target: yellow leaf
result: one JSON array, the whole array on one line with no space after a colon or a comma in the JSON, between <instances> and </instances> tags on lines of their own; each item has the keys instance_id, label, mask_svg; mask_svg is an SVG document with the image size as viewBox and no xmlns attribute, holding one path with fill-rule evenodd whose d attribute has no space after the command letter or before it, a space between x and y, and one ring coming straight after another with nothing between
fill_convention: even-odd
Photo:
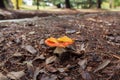
<instances>
[{"instance_id":1,"label":"yellow leaf","mask_svg":"<svg viewBox=\"0 0 120 80\"><path fill-rule=\"evenodd\" d=\"M70 38L66 36L64 36L57 39L59 42L66 42L73 43L73 40Z\"/></svg>"}]
</instances>

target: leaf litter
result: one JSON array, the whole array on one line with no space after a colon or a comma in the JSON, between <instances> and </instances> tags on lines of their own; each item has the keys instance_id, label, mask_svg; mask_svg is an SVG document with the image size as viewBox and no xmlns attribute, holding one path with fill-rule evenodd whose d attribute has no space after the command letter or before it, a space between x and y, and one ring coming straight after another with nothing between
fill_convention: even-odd
<instances>
[{"instance_id":1,"label":"leaf litter","mask_svg":"<svg viewBox=\"0 0 120 80\"><path fill-rule=\"evenodd\" d=\"M119 59L120 43L119 44L120 38L119 39L120 33L120 23L120 19L117 17L120 17L120 14L116 12L107 13L105 12L101 12L99 13L88 13L81 16L82 15L65 15L60 17L58 16L54 17L54 16L42 18L37 18L34 22L34 20L27 22L28 21L20 22L11 22L1 23L0 26L0 75L0 79L5 80L3 79L8 80L9 78L13 79L24 80L78 80L110 80L114 79L119 80L119 75L120 75L118 67L120 63ZM58 37L65 36L65 35L71 38L75 41L72 45L62 49L57 49L56 51L56 47L50 47L46 45L45 45L44 41L48 38L52 36L53 37ZM60 56L59 55L54 53L58 53L63 55ZM5 26L7 27L2 27Z\"/></svg>"}]
</instances>

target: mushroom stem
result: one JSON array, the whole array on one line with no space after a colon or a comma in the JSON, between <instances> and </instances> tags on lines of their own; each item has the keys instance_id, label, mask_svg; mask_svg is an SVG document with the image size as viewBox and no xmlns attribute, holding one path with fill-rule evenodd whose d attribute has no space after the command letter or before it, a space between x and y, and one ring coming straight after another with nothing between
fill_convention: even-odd
<instances>
[{"instance_id":1,"label":"mushroom stem","mask_svg":"<svg viewBox=\"0 0 120 80\"><path fill-rule=\"evenodd\" d=\"M65 52L66 52L66 49L62 47L56 47L53 53L56 54L60 55Z\"/></svg>"}]
</instances>

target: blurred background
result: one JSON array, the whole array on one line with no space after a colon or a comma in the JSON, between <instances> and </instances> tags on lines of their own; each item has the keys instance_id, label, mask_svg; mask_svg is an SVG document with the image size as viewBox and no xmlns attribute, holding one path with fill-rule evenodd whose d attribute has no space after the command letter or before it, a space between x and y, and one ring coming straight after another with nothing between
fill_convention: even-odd
<instances>
[{"instance_id":1,"label":"blurred background","mask_svg":"<svg viewBox=\"0 0 120 80\"><path fill-rule=\"evenodd\" d=\"M62 9L66 8L75 9L99 9L97 8L101 9L116 10L120 10L120 0L0 0L0 7L3 8L19 9L24 10L39 10L37 9L44 10L55 10L59 8Z\"/></svg>"}]
</instances>

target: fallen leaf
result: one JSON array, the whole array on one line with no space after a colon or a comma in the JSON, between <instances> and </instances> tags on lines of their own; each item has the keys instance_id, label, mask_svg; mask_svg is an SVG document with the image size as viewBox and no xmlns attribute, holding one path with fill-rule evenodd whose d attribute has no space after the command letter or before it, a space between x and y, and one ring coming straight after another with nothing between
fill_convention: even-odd
<instances>
[{"instance_id":1,"label":"fallen leaf","mask_svg":"<svg viewBox=\"0 0 120 80\"><path fill-rule=\"evenodd\" d=\"M66 77L62 80L73 80L72 77Z\"/></svg>"},{"instance_id":2,"label":"fallen leaf","mask_svg":"<svg viewBox=\"0 0 120 80\"><path fill-rule=\"evenodd\" d=\"M65 48L60 47L56 47L53 53L61 55L62 53L66 52Z\"/></svg>"},{"instance_id":3,"label":"fallen leaf","mask_svg":"<svg viewBox=\"0 0 120 80\"><path fill-rule=\"evenodd\" d=\"M27 71L32 78L34 73L34 68L32 62L33 61L26 61L24 62L27 66Z\"/></svg>"},{"instance_id":4,"label":"fallen leaf","mask_svg":"<svg viewBox=\"0 0 120 80\"><path fill-rule=\"evenodd\" d=\"M40 45L44 44L44 39L41 39L39 43L40 43Z\"/></svg>"},{"instance_id":5,"label":"fallen leaf","mask_svg":"<svg viewBox=\"0 0 120 80\"><path fill-rule=\"evenodd\" d=\"M81 32L79 31L75 33L78 35L80 35Z\"/></svg>"},{"instance_id":6,"label":"fallen leaf","mask_svg":"<svg viewBox=\"0 0 120 80\"><path fill-rule=\"evenodd\" d=\"M89 75L91 74L86 71L82 71L81 74L82 78L85 80L93 80L91 75Z\"/></svg>"},{"instance_id":7,"label":"fallen leaf","mask_svg":"<svg viewBox=\"0 0 120 80\"><path fill-rule=\"evenodd\" d=\"M18 38L17 37L14 41L18 44L21 43L21 40Z\"/></svg>"},{"instance_id":8,"label":"fallen leaf","mask_svg":"<svg viewBox=\"0 0 120 80\"><path fill-rule=\"evenodd\" d=\"M31 31L31 32L28 33L30 34L35 34L35 31Z\"/></svg>"},{"instance_id":9,"label":"fallen leaf","mask_svg":"<svg viewBox=\"0 0 120 80\"><path fill-rule=\"evenodd\" d=\"M115 38L115 42L120 43L120 36L118 36Z\"/></svg>"},{"instance_id":10,"label":"fallen leaf","mask_svg":"<svg viewBox=\"0 0 120 80\"><path fill-rule=\"evenodd\" d=\"M14 72L9 72L7 75L7 77L11 78L9 79L13 79L17 80L18 78L18 80L25 75L25 72L24 71L20 71L16 72L12 71Z\"/></svg>"},{"instance_id":11,"label":"fallen leaf","mask_svg":"<svg viewBox=\"0 0 120 80\"><path fill-rule=\"evenodd\" d=\"M0 32L0 37L3 37L3 33Z\"/></svg>"},{"instance_id":12,"label":"fallen leaf","mask_svg":"<svg viewBox=\"0 0 120 80\"><path fill-rule=\"evenodd\" d=\"M26 40L26 36L25 35L21 35L21 38L24 40Z\"/></svg>"},{"instance_id":13,"label":"fallen leaf","mask_svg":"<svg viewBox=\"0 0 120 80\"><path fill-rule=\"evenodd\" d=\"M16 53L12 55L14 56L12 57L21 57L23 55L20 53Z\"/></svg>"},{"instance_id":14,"label":"fallen leaf","mask_svg":"<svg viewBox=\"0 0 120 80\"><path fill-rule=\"evenodd\" d=\"M33 76L33 80L37 80L37 75L38 77L39 73L46 73L45 69L39 69L39 67L37 68L36 69Z\"/></svg>"},{"instance_id":15,"label":"fallen leaf","mask_svg":"<svg viewBox=\"0 0 120 80\"><path fill-rule=\"evenodd\" d=\"M83 59L85 60L80 60L78 63L83 70L86 68L87 64L87 59Z\"/></svg>"},{"instance_id":16,"label":"fallen leaf","mask_svg":"<svg viewBox=\"0 0 120 80\"><path fill-rule=\"evenodd\" d=\"M37 52L31 45L27 45L26 47L25 45L25 49L29 52L33 54L37 53Z\"/></svg>"},{"instance_id":17,"label":"fallen leaf","mask_svg":"<svg viewBox=\"0 0 120 80\"><path fill-rule=\"evenodd\" d=\"M76 30L72 30L66 29L66 34L72 34L76 32Z\"/></svg>"},{"instance_id":18,"label":"fallen leaf","mask_svg":"<svg viewBox=\"0 0 120 80\"><path fill-rule=\"evenodd\" d=\"M35 57L34 61L40 59L40 60L44 60L45 58L46 57L42 54L39 56Z\"/></svg>"},{"instance_id":19,"label":"fallen leaf","mask_svg":"<svg viewBox=\"0 0 120 80\"><path fill-rule=\"evenodd\" d=\"M5 40L4 39L2 36L0 39L0 43L1 43Z\"/></svg>"},{"instance_id":20,"label":"fallen leaf","mask_svg":"<svg viewBox=\"0 0 120 80\"><path fill-rule=\"evenodd\" d=\"M85 44L83 43L80 48L81 51L85 51Z\"/></svg>"},{"instance_id":21,"label":"fallen leaf","mask_svg":"<svg viewBox=\"0 0 120 80\"><path fill-rule=\"evenodd\" d=\"M111 61L110 60L106 60L98 66L94 71L95 72L96 72L106 67Z\"/></svg>"},{"instance_id":22,"label":"fallen leaf","mask_svg":"<svg viewBox=\"0 0 120 80\"><path fill-rule=\"evenodd\" d=\"M6 76L1 73L0 74L0 80L10 80L6 77L8 76Z\"/></svg>"},{"instance_id":23,"label":"fallen leaf","mask_svg":"<svg viewBox=\"0 0 120 80\"><path fill-rule=\"evenodd\" d=\"M43 74L40 80L56 80L57 78L57 76L55 75L49 75Z\"/></svg>"},{"instance_id":24,"label":"fallen leaf","mask_svg":"<svg viewBox=\"0 0 120 80\"><path fill-rule=\"evenodd\" d=\"M96 22L96 19L92 18L87 18L88 21L91 21Z\"/></svg>"},{"instance_id":25,"label":"fallen leaf","mask_svg":"<svg viewBox=\"0 0 120 80\"><path fill-rule=\"evenodd\" d=\"M47 64L49 64L54 62L58 59L57 58L56 56L52 56L48 58L47 58L45 62Z\"/></svg>"},{"instance_id":26,"label":"fallen leaf","mask_svg":"<svg viewBox=\"0 0 120 80\"><path fill-rule=\"evenodd\" d=\"M58 71L56 68L50 65L46 65L46 69L48 72L55 73Z\"/></svg>"},{"instance_id":27,"label":"fallen leaf","mask_svg":"<svg viewBox=\"0 0 120 80\"><path fill-rule=\"evenodd\" d=\"M58 71L61 72L61 73L66 71L66 68L57 68Z\"/></svg>"}]
</instances>

